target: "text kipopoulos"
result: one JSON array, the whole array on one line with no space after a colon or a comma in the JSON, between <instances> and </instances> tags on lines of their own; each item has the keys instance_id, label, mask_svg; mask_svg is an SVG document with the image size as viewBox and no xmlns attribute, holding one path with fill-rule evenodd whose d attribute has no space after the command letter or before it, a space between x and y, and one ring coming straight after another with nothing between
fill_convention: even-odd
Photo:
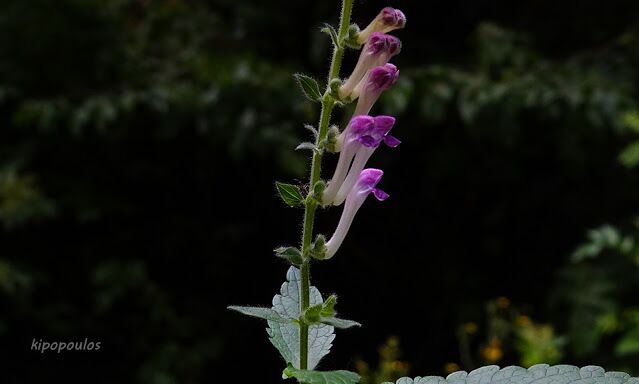
<instances>
[{"instance_id":1,"label":"text kipopoulos","mask_svg":"<svg viewBox=\"0 0 639 384\"><path fill-rule=\"evenodd\" d=\"M90 341L86 338L82 341L56 342L51 342L43 341L42 339L38 340L34 339L32 340L31 349L33 351L40 351L42 354L46 351L55 351L59 353L63 351L96 351L100 350L101 346L101 342L97 341L97 342Z\"/></svg>"}]
</instances>

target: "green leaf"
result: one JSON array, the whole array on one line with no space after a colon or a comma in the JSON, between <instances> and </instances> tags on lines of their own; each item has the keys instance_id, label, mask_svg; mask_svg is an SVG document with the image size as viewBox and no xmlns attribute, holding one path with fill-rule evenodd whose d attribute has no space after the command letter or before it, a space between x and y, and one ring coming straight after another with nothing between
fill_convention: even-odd
<instances>
[{"instance_id":1,"label":"green leaf","mask_svg":"<svg viewBox=\"0 0 639 384\"><path fill-rule=\"evenodd\" d=\"M361 324L357 322L351 320L341 319L334 317L320 317L320 322L324 324L330 325L336 328L342 329L346 329L354 327L361 327Z\"/></svg>"},{"instance_id":2,"label":"green leaf","mask_svg":"<svg viewBox=\"0 0 639 384\"><path fill-rule=\"evenodd\" d=\"M550 366L546 364L538 364L527 369L520 367L512 366L501 369L497 366L486 366L475 370L469 373L461 371L450 374L446 378L435 376L417 377L413 379L405 377L397 380L395 384L465 384L470 383L493 384L510 384L533 383L531 382L550 384L579 384L583 383L594 384L639 384L639 378L632 378L627 374L620 372L605 372L603 368L595 366L589 366L581 368L568 365L562 365ZM393 384L388 381L382 384Z\"/></svg>"},{"instance_id":3,"label":"green leaf","mask_svg":"<svg viewBox=\"0 0 639 384\"><path fill-rule=\"evenodd\" d=\"M284 259L290 262L292 265L299 266L303 263L303 258L301 254L300 250L294 247L279 247L274 250L276 256Z\"/></svg>"},{"instance_id":4,"label":"green leaf","mask_svg":"<svg viewBox=\"0 0 639 384\"><path fill-rule=\"evenodd\" d=\"M635 328L635 329L625 334L618 343L615 348L615 354L620 357L624 357L639 354L639 328Z\"/></svg>"},{"instance_id":5,"label":"green leaf","mask_svg":"<svg viewBox=\"0 0 639 384\"><path fill-rule=\"evenodd\" d=\"M286 323L294 323L294 319L286 318L282 316L274 310L270 308L255 307L245 306L228 306L227 308L231 310L236 311L245 315L251 316L272 321Z\"/></svg>"},{"instance_id":6,"label":"green leaf","mask_svg":"<svg viewBox=\"0 0 639 384\"><path fill-rule=\"evenodd\" d=\"M300 370L289 366L284 371L284 377L299 379L298 381L309 384L354 384L359 383L360 379L359 375L353 372L343 370L335 371L318 371Z\"/></svg>"},{"instance_id":7,"label":"green leaf","mask_svg":"<svg viewBox=\"0 0 639 384\"><path fill-rule=\"evenodd\" d=\"M290 206L293 207L303 204L304 198L298 186L279 182L276 182L276 187L280 196L285 203Z\"/></svg>"},{"instance_id":8,"label":"green leaf","mask_svg":"<svg viewBox=\"0 0 639 384\"><path fill-rule=\"evenodd\" d=\"M294 77L302 90L305 96L312 101L320 101L322 96L320 91L319 86L316 80L308 76L301 74L294 74Z\"/></svg>"},{"instance_id":9,"label":"green leaf","mask_svg":"<svg viewBox=\"0 0 639 384\"><path fill-rule=\"evenodd\" d=\"M299 350L299 328L296 324L268 321L269 328L267 330L271 342L278 350L287 363L299 368L300 355ZM287 282L283 283L279 294L273 298L273 309L281 316L287 318L300 318L300 287L301 275L299 269L291 266L287 273ZM309 342L308 365L309 369L315 368L321 359L329 353L335 336L333 326L323 324L309 325ZM310 306L323 304L323 299L317 287L310 286Z\"/></svg>"},{"instance_id":10,"label":"green leaf","mask_svg":"<svg viewBox=\"0 0 639 384\"><path fill-rule=\"evenodd\" d=\"M340 45L337 33L333 27L329 24L325 23L323 29L322 27L321 32L328 34L331 38L332 42L335 47L340 47Z\"/></svg>"},{"instance_id":11,"label":"green leaf","mask_svg":"<svg viewBox=\"0 0 639 384\"><path fill-rule=\"evenodd\" d=\"M639 133L639 111L631 111L624 113L622 116L622 125L631 131L635 133Z\"/></svg>"},{"instance_id":12,"label":"green leaf","mask_svg":"<svg viewBox=\"0 0 639 384\"><path fill-rule=\"evenodd\" d=\"M639 141L636 141L628 146L620 153L618 158L621 163L626 167L631 168L639 164Z\"/></svg>"}]
</instances>

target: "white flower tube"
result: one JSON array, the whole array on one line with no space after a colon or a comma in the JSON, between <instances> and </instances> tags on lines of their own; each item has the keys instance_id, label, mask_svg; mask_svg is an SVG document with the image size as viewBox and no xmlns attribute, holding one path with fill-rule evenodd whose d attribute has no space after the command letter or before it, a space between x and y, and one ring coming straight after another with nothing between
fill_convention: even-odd
<instances>
[{"instance_id":1,"label":"white flower tube","mask_svg":"<svg viewBox=\"0 0 639 384\"><path fill-rule=\"evenodd\" d=\"M357 182L349 192L340 220L336 229L330 240L326 244L326 253L325 258L332 258L336 253L346 236L357 212L370 193L373 193L376 198L381 201L386 199L390 196L383 191L375 187L383 176L383 171L376 169L365 169L360 174Z\"/></svg>"}]
</instances>

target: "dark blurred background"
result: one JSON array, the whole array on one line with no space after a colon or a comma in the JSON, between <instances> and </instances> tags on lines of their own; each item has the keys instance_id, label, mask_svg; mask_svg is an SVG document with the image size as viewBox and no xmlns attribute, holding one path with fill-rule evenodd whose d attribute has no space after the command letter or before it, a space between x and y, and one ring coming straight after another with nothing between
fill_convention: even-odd
<instances>
[{"instance_id":1,"label":"dark blurred background","mask_svg":"<svg viewBox=\"0 0 639 384\"><path fill-rule=\"evenodd\" d=\"M4 383L68 382L121 383L218 383L249 373L254 382L277 383L284 363L267 340L264 323L225 310L228 304L268 305L284 279L287 266L271 254L275 246L297 243L302 211L286 207L275 195L274 180L301 183L307 178L307 154L293 151L298 142L309 140L303 123L316 124L318 107L303 99L291 75L302 71L323 80L329 61L329 38L319 32L322 22L337 23L339 1L5 0L0 3L0 363ZM380 148L369 165L386 170L381 186L392 196L382 204L370 198L361 210L338 257L313 267L313 284L326 294L339 293L341 316L363 322L363 328L340 332L321 368L360 370L366 383L376 383L399 374L436 375L486 364L589 363L639 374L639 95L639 1L356 1L353 21L364 27L386 4L404 10L408 27L395 33L403 42L403 52L393 60L401 70L401 80L385 94L373 112L397 115L396 134L404 143L396 149ZM32 340L75 341L86 339L103 342L99 352L31 352ZM317 229L328 234L333 231L341 209L319 212ZM341 74L347 76L359 53L349 51ZM335 156L326 161L324 177L329 177ZM348 111L337 111L334 121L343 123Z\"/></svg>"}]
</instances>

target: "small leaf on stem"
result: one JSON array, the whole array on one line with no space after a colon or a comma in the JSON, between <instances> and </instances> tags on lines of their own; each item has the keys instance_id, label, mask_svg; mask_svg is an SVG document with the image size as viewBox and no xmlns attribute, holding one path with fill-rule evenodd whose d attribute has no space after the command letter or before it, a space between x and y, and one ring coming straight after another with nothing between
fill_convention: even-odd
<instances>
[{"instance_id":1,"label":"small leaf on stem","mask_svg":"<svg viewBox=\"0 0 639 384\"><path fill-rule=\"evenodd\" d=\"M335 317L320 317L320 323L330 325L336 328L342 329L346 329L357 326L357 327L361 327L361 324L355 321L337 318Z\"/></svg>"},{"instance_id":2,"label":"small leaf on stem","mask_svg":"<svg viewBox=\"0 0 639 384\"><path fill-rule=\"evenodd\" d=\"M325 23L323 29L322 27L321 32L328 34L331 38L332 42L335 47L340 47L340 45L337 32L335 30L330 24L326 23Z\"/></svg>"},{"instance_id":3,"label":"small leaf on stem","mask_svg":"<svg viewBox=\"0 0 639 384\"><path fill-rule=\"evenodd\" d=\"M285 203L290 206L293 207L303 204L304 198L298 186L279 182L276 182L276 187L280 196Z\"/></svg>"},{"instance_id":4,"label":"small leaf on stem","mask_svg":"<svg viewBox=\"0 0 639 384\"><path fill-rule=\"evenodd\" d=\"M309 142L304 142L300 144L294 149L299 150L309 150L316 151L319 149L313 143Z\"/></svg>"},{"instance_id":5,"label":"small leaf on stem","mask_svg":"<svg viewBox=\"0 0 639 384\"><path fill-rule=\"evenodd\" d=\"M319 86L316 80L308 76L299 73L294 75L294 77L298 83L304 94L309 100L314 101L320 101L322 96L320 91Z\"/></svg>"},{"instance_id":6,"label":"small leaf on stem","mask_svg":"<svg viewBox=\"0 0 639 384\"><path fill-rule=\"evenodd\" d=\"M299 267L303 262L303 258L301 254L300 250L294 247L279 247L274 250L276 256L286 260L290 262L293 266Z\"/></svg>"}]
</instances>

